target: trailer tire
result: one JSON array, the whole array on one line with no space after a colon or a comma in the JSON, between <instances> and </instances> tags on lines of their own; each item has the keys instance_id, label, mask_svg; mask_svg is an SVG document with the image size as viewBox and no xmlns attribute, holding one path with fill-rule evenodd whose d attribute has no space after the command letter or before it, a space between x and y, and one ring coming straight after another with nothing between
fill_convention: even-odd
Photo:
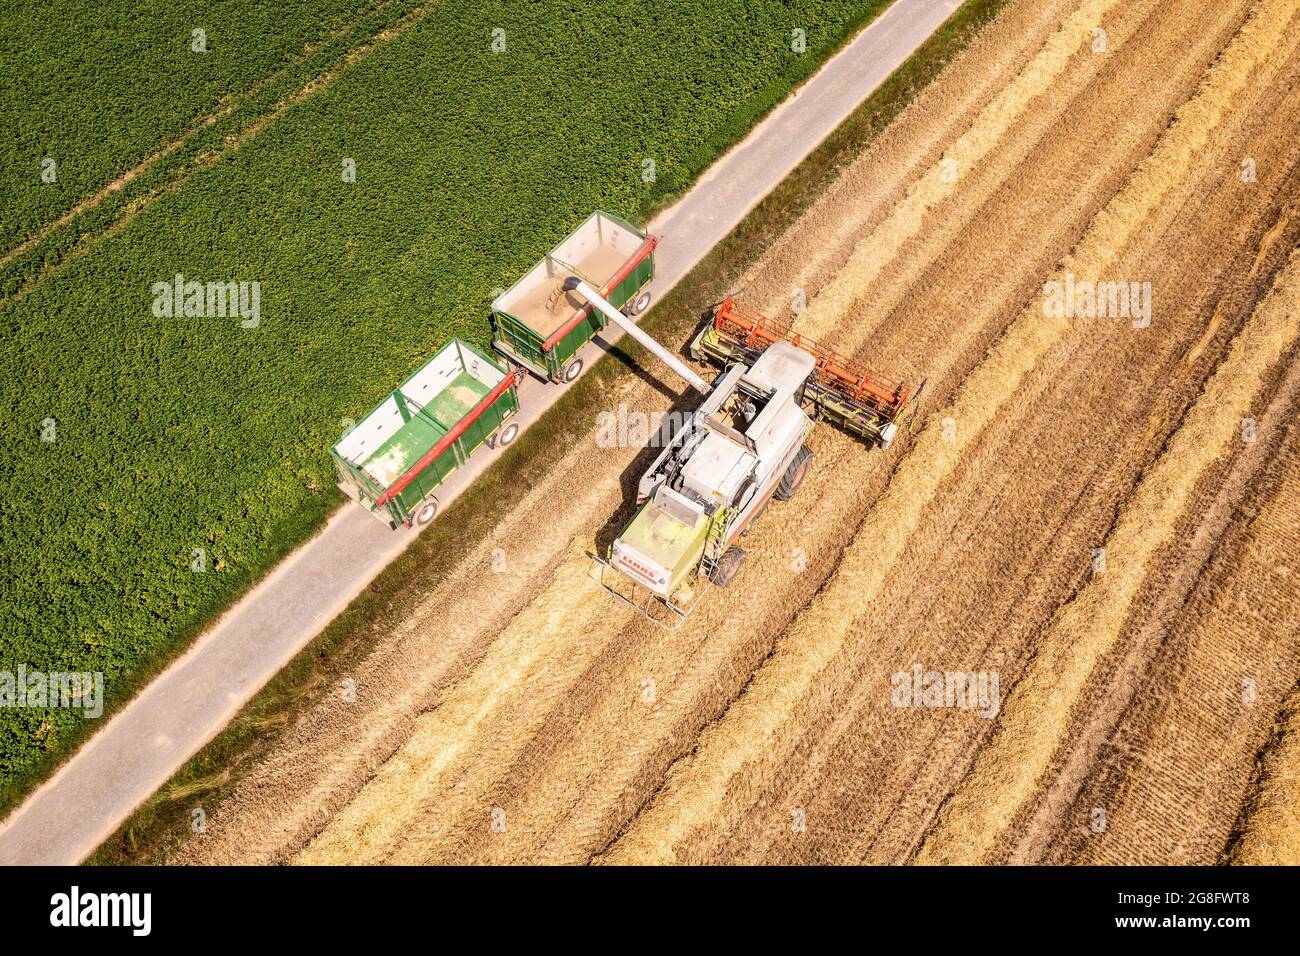
<instances>
[{"instance_id":1,"label":"trailer tire","mask_svg":"<svg viewBox=\"0 0 1300 956\"><path fill-rule=\"evenodd\" d=\"M714 584L725 589L734 580L745 560L746 554L743 549L733 546L726 551L719 560L712 573L711 579Z\"/></svg>"},{"instance_id":2,"label":"trailer tire","mask_svg":"<svg viewBox=\"0 0 1300 956\"><path fill-rule=\"evenodd\" d=\"M499 430L495 437L495 443L497 447L505 447L512 443L517 436L519 431L519 427L517 423L511 422Z\"/></svg>"},{"instance_id":3,"label":"trailer tire","mask_svg":"<svg viewBox=\"0 0 1300 956\"><path fill-rule=\"evenodd\" d=\"M583 360L580 358L575 358L564 367L561 375L563 382L567 384L576 380L580 374L583 368Z\"/></svg>"},{"instance_id":4,"label":"trailer tire","mask_svg":"<svg viewBox=\"0 0 1300 956\"><path fill-rule=\"evenodd\" d=\"M429 523L437 515L438 509L438 502L436 498L430 498L417 509L413 521L413 525L423 526Z\"/></svg>"},{"instance_id":5,"label":"trailer tire","mask_svg":"<svg viewBox=\"0 0 1300 956\"><path fill-rule=\"evenodd\" d=\"M639 315L645 311L648 307L652 297L650 292L645 291L635 297L629 305L627 311L629 315L634 317Z\"/></svg>"},{"instance_id":6,"label":"trailer tire","mask_svg":"<svg viewBox=\"0 0 1300 956\"><path fill-rule=\"evenodd\" d=\"M813 456L811 450L804 446L799 449L780 481L774 495L779 501L787 501L792 498L805 478Z\"/></svg>"}]
</instances>

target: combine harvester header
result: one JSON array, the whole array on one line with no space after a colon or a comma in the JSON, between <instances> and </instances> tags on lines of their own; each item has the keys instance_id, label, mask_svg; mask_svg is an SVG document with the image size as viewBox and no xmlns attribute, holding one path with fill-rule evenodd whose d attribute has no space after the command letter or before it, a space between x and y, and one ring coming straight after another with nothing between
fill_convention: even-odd
<instances>
[{"instance_id":1,"label":"combine harvester header","mask_svg":"<svg viewBox=\"0 0 1300 956\"><path fill-rule=\"evenodd\" d=\"M920 390L914 396L907 385L885 378L860 363L823 347L788 327L728 297L714 309L711 319L691 343L690 354L697 360L709 359L723 365L737 362L751 366L767 347L782 340L814 357L814 371L804 386L804 404L813 406L819 415L830 419L850 433L875 441L883 448L888 448L897 434L897 422L909 400L919 398Z\"/></svg>"}]
</instances>

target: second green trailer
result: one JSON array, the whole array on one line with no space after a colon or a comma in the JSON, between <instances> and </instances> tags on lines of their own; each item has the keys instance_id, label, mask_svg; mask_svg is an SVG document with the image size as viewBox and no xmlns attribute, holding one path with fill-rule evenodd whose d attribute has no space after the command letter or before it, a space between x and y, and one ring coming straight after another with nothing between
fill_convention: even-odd
<instances>
[{"instance_id":1,"label":"second green trailer","mask_svg":"<svg viewBox=\"0 0 1300 956\"><path fill-rule=\"evenodd\" d=\"M578 351L607 324L603 316L581 297L563 290L564 280L576 275L595 288L618 309L633 316L647 308L651 295L645 290L654 277L655 238L609 212L596 211L492 304L493 347L516 365L550 381L567 383L575 380L583 367Z\"/></svg>"}]
</instances>

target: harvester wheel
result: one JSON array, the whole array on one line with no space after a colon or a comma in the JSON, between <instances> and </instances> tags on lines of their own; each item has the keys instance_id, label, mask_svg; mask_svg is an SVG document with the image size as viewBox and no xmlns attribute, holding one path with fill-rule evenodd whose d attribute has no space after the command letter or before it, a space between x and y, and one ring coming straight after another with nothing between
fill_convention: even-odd
<instances>
[{"instance_id":1,"label":"harvester wheel","mask_svg":"<svg viewBox=\"0 0 1300 956\"><path fill-rule=\"evenodd\" d=\"M651 292L645 291L634 298L628 308L628 314L632 316L638 316L647 309L651 300Z\"/></svg>"},{"instance_id":2,"label":"harvester wheel","mask_svg":"<svg viewBox=\"0 0 1300 956\"><path fill-rule=\"evenodd\" d=\"M519 427L517 423L511 422L497 432L495 443L497 447L505 447L512 443L517 436L519 431Z\"/></svg>"},{"instance_id":3,"label":"harvester wheel","mask_svg":"<svg viewBox=\"0 0 1300 956\"><path fill-rule=\"evenodd\" d=\"M718 561L711 576L712 583L724 588L728 586L736 576L744 562L746 554L743 549L733 546L726 551Z\"/></svg>"},{"instance_id":4,"label":"harvester wheel","mask_svg":"<svg viewBox=\"0 0 1300 956\"><path fill-rule=\"evenodd\" d=\"M429 498L417 511L414 520L414 524L422 526L428 524L436 515L438 511L438 503L436 498Z\"/></svg>"},{"instance_id":5,"label":"harvester wheel","mask_svg":"<svg viewBox=\"0 0 1300 956\"><path fill-rule=\"evenodd\" d=\"M562 371L562 379L564 383L571 383L577 379L581 372L583 367L583 360L580 358L574 358Z\"/></svg>"},{"instance_id":6,"label":"harvester wheel","mask_svg":"<svg viewBox=\"0 0 1300 956\"><path fill-rule=\"evenodd\" d=\"M813 456L811 450L803 445L799 450L780 481L774 495L779 501L788 501L793 497L806 476Z\"/></svg>"}]
</instances>

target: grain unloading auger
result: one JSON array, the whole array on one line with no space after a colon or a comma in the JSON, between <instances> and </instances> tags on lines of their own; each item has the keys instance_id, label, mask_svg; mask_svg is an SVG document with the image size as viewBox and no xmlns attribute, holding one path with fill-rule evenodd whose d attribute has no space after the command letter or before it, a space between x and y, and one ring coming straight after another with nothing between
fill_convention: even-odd
<instances>
[{"instance_id":1,"label":"grain unloading auger","mask_svg":"<svg viewBox=\"0 0 1300 956\"><path fill-rule=\"evenodd\" d=\"M672 626L687 617L710 583L726 587L742 566L746 554L736 543L771 499L789 500L806 476L813 454L804 444L813 427L812 414L832 418L854 433L887 447L896 434L896 421L909 400L909 391L788 333L729 300L718 309L708 327L692 345L693 355L714 358L727 366L712 386L583 281L575 276L564 281L564 290L578 293L706 397L639 480L637 513L613 542L607 557L595 556L597 580L605 590L659 625Z\"/></svg>"}]
</instances>

